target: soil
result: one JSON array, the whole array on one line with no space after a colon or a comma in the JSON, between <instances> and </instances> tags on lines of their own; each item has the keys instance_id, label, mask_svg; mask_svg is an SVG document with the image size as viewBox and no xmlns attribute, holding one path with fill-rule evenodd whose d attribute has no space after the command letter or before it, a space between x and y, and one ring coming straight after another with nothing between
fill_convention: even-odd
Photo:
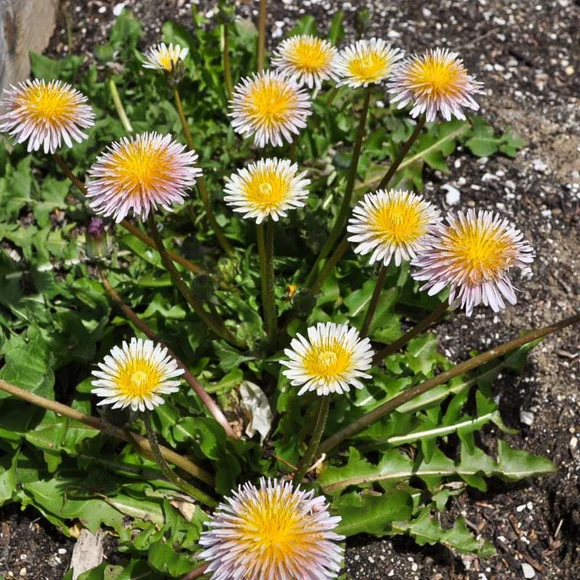
<instances>
[{"instance_id":1,"label":"soil","mask_svg":"<svg viewBox=\"0 0 580 580\"><path fill-rule=\"evenodd\" d=\"M425 194L447 210L445 183L461 191L460 208L474 206L497 210L513 219L538 251L531 276L519 280L519 304L498 315L479 308L470 321L461 313L438 327L441 349L456 363L466 358L470 349L484 350L531 328L548 324L580 310L580 47L580 0L441 0L350 0L271 0L268 24L275 42L303 13L313 14L322 30L335 10L343 8L348 34L354 35L355 16L364 7L370 8L370 29L365 35L383 36L410 53L441 45L459 51L471 71L485 84L486 95L480 99L483 115L501 129L510 126L528 142L515 160L502 157L477 159L460 150L455 155L450 176L427 172ZM465 493L451 509L455 515L463 514L470 528L494 544L498 554L487 560L457 555L441 547L419 547L406 537L380 540L362 537L348 543L346 572L354 580L417 580L530 578L580 580L580 339L577 327L548 338L533 351L523 375L505 375L494 386L505 422L520 432L507 438L513 446L550 457L559 468L555 475L513 485L493 481L487 494ZM71 0L63 3L73 22L73 52L91 57L94 47L103 41L114 18L113 10L123 3L142 20L147 43L157 42L162 21L171 18L189 26L191 2L187 0ZM17 577L30 558L39 559L33 574L20 577L53 580L62 578L63 567L50 567L50 558L60 547L67 550L66 563L71 544L40 519L31 527L30 515L5 508L1 511L0 568ZM48 52L54 55L68 51L62 17ZM256 17L258 2L237 2L239 15ZM200 0L198 8L210 17L215 9L214 3ZM490 428L483 436L491 443L496 435Z\"/></svg>"}]
</instances>

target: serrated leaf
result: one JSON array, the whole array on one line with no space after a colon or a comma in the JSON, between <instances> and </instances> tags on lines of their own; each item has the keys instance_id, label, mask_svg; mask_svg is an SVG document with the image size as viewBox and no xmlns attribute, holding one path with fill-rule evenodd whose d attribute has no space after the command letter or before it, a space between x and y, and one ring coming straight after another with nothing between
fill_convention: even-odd
<instances>
[{"instance_id":1,"label":"serrated leaf","mask_svg":"<svg viewBox=\"0 0 580 580\"><path fill-rule=\"evenodd\" d=\"M400 490L383 494L378 496L374 495L361 494L356 492L340 497L333 505L342 519L335 531L348 537L361 533L368 533L379 537L385 534L389 528L389 524L395 520L410 518L413 510L413 502L408 492Z\"/></svg>"}]
</instances>

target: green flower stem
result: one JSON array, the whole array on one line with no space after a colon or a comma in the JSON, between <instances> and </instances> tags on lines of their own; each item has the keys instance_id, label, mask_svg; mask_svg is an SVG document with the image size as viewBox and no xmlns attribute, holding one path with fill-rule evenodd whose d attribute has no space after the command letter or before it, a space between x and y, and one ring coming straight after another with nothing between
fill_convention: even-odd
<instances>
[{"instance_id":1,"label":"green flower stem","mask_svg":"<svg viewBox=\"0 0 580 580\"><path fill-rule=\"evenodd\" d=\"M141 454L147 455L152 453L148 440L140 435L104 422L100 419L83 413L73 408L58 402L41 396L6 382L0 379L0 390L40 407L82 423L89 427L134 445ZM167 448L160 446L160 451L164 459L203 482L211 486L215 485L213 476L184 457Z\"/></svg>"},{"instance_id":2,"label":"green flower stem","mask_svg":"<svg viewBox=\"0 0 580 580\"><path fill-rule=\"evenodd\" d=\"M191 151L195 149L192 135L184 112L182 103L177 83L173 85L174 94L174 98L177 111L179 116L183 131L188 147Z\"/></svg>"},{"instance_id":3,"label":"green flower stem","mask_svg":"<svg viewBox=\"0 0 580 580\"><path fill-rule=\"evenodd\" d=\"M336 97L339 91L339 88L335 86L328 92L327 97L325 101L327 105L331 105Z\"/></svg>"},{"instance_id":4,"label":"green flower stem","mask_svg":"<svg viewBox=\"0 0 580 580\"><path fill-rule=\"evenodd\" d=\"M133 128L129 119L127 115L122 102L115 82L113 77L110 77L108 82L110 91L117 113L122 124L126 132L131 133L133 132Z\"/></svg>"},{"instance_id":5,"label":"green flower stem","mask_svg":"<svg viewBox=\"0 0 580 580\"><path fill-rule=\"evenodd\" d=\"M266 30L267 8L267 0L260 0L259 16L258 29L259 34L258 41L258 45L257 64L258 72L260 72L264 69L265 53Z\"/></svg>"},{"instance_id":6,"label":"green flower stem","mask_svg":"<svg viewBox=\"0 0 580 580\"><path fill-rule=\"evenodd\" d=\"M192 292L179 273L169 256L165 247L157 226L154 213L150 212L147 220L156 248L160 255L163 265L170 275L174 283L194 311L205 324L218 336L231 344L237 348L243 349L247 346L241 341L217 319L212 316L205 311L201 302Z\"/></svg>"},{"instance_id":7,"label":"green flower stem","mask_svg":"<svg viewBox=\"0 0 580 580\"><path fill-rule=\"evenodd\" d=\"M310 286L315 278L319 262L327 257L334 246L336 241L343 231L347 221L356 179L359 160L363 142L371 95L371 88L370 86L365 89L363 105L360 117L358 130L356 135L350 167L347 179L346 189L340 210L333 227L319 255L313 268L310 273L306 282L306 286Z\"/></svg>"},{"instance_id":8,"label":"green flower stem","mask_svg":"<svg viewBox=\"0 0 580 580\"><path fill-rule=\"evenodd\" d=\"M330 450L349 437L361 431L376 421L386 416L407 402L456 377L471 371L526 344L537 340L576 323L580 322L580 313L548 326L531 331L520 337L510 341L472 358L456 366L451 369L407 390L354 421L328 438L320 445L319 453L326 453Z\"/></svg>"},{"instance_id":9,"label":"green flower stem","mask_svg":"<svg viewBox=\"0 0 580 580\"><path fill-rule=\"evenodd\" d=\"M271 346L275 345L277 324L276 315L275 290L274 265L274 223L271 218L267 218L266 224L259 224L257 227L257 241L260 264L262 302L266 334Z\"/></svg>"},{"instance_id":10,"label":"green flower stem","mask_svg":"<svg viewBox=\"0 0 580 580\"><path fill-rule=\"evenodd\" d=\"M149 442L152 454L155 460L168 480L191 497L211 507L217 507L217 502L212 497L190 484L177 475L169 466L165 460L161 452L156 434L153 428L150 413L147 409L142 415L146 430L147 438Z\"/></svg>"},{"instance_id":11,"label":"green flower stem","mask_svg":"<svg viewBox=\"0 0 580 580\"><path fill-rule=\"evenodd\" d=\"M375 313L379 302L380 296L385 284L387 269L387 267L382 263L372 296L368 306L360 332L361 339L367 336Z\"/></svg>"},{"instance_id":12,"label":"green flower stem","mask_svg":"<svg viewBox=\"0 0 580 580\"><path fill-rule=\"evenodd\" d=\"M85 185L81 182L79 178L74 175L66 163L58 153L54 153L53 158L63 172L78 189L86 196L87 192ZM127 220L123 220L120 224L125 229L144 243L151 248L156 249L154 241L136 226ZM204 270L186 259L171 251L167 251L169 257L175 262L195 274L205 274Z\"/></svg>"},{"instance_id":13,"label":"green flower stem","mask_svg":"<svg viewBox=\"0 0 580 580\"><path fill-rule=\"evenodd\" d=\"M327 277L344 254L348 248L349 243L347 237L345 236L330 258L326 263L311 287L312 294L316 294L319 290Z\"/></svg>"},{"instance_id":14,"label":"green flower stem","mask_svg":"<svg viewBox=\"0 0 580 580\"><path fill-rule=\"evenodd\" d=\"M229 35L229 28L227 24L223 24L222 27L223 49L223 57L224 79L228 101L232 98L234 90L232 79L231 70L230 52Z\"/></svg>"},{"instance_id":15,"label":"green flower stem","mask_svg":"<svg viewBox=\"0 0 580 580\"><path fill-rule=\"evenodd\" d=\"M399 152L396 158L389 168L376 189L385 189L395 174L411 147L418 137L426 122L426 117L424 113L418 120L414 130Z\"/></svg>"},{"instance_id":16,"label":"green flower stem","mask_svg":"<svg viewBox=\"0 0 580 580\"><path fill-rule=\"evenodd\" d=\"M201 174L197 180L197 185L201 200L204 206L209 223L217 238L219 243L226 254L230 257L235 256L234 251L218 223L212 208L210 198L207 189L204 176ZM173 85L176 106L183 130L186 141L190 150L194 150L193 138L188 124L186 119L177 85Z\"/></svg>"},{"instance_id":17,"label":"green flower stem","mask_svg":"<svg viewBox=\"0 0 580 580\"><path fill-rule=\"evenodd\" d=\"M330 404L330 396L326 395L321 397L317 420L314 429L313 433L306 451L301 460L296 473L293 479L293 483L297 485L301 483L313 460L318 454L320 443L327 420Z\"/></svg>"},{"instance_id":18,"label":"green flower stem","mask_svg":"<svg viewBox=\"0 0 580 580\"><path fill-rule=\"evenodd\" d=\"M411 340L423 332L441 316L448 309L448 302L444 301L428 315L396 341L394 342L375 354L372 361L373 365L377 365L383 360L403 347Z\"/></svg>"},{"instance_id":19,"label":"green flower stem","mask_svg":"<svg viewBox=\"0 0 580 580\"><path fill-rule=\"evenodd\" d=\"M115 304L135 326L137 328L150 339L166 348L169 355L175 360L178 365L184 372L183 377L187 382L206 407L215 420L221 425L228 437L237 438L231 426L220 408L199 382L189 369L165 343L161 341L154 331L124 302L111 285L103 269L98 267L103 286Z\"/></svg>"}]
</instances>

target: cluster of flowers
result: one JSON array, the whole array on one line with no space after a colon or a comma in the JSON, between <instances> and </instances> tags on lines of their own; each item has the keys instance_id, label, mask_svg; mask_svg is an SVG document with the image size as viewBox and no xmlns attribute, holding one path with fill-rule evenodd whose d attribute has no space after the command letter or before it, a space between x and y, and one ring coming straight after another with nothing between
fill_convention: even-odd
<instances>
[{"instance_id":1,"label":"cluster of flowers","mask_svg":"<svg viewBox=\"0 0 580 580\"><path fill-rule=\"evenodd\" d=\"M307 124L312 98L307 89L319 90L324 81L336 81L338 86L365 87L386 81L392 102L401 108L411 104L411 117L465 119L464 108L479 109L473 96L482 90L455 53L438 49L405 59L401 51L379 39L361 40L339 52L330 42L310 36L297 36L282 42L272 61L273 68L242 80L234 91L230 114L234 131L254 139L256 147L279 146L294 139ZM480 302L496 311L517 300L508 273L512 267L526 268L533 258L533 250L514 226L492 212L471 210L441 217L439 211L420 196L404 190L379 191L366 194L353 210L347 229L356 252L384 265L409 261L416 269L412 274L432 296L449 286L451 303L456 301L469 315ZM341 538L332 531L339 519L330 517L324 500L280 482L262 481L259 489L247 483L216 511L202 540L214 578L333 578L340 568L341 551L333 542ZM120 222L131 212L144 219L159 206L169 210L183 200L202 172L196 165L197 155L168 136L146 133L115 142L98 158L89 173L88 196L93 211ZM55 153L64 143L69 146L88 137L83 131L94 125L94 115L84 96L63 82L34 80L9 89L2 105L7 110L0 118L0 130L9 132L17 143L28 142L28 149ZM294 385L323 396L362 387L373 360L370 341L350 326L322 323L307 329L307 338L299 334L285 351L284 374ZM94 393L104 398L101 403L144 411L164 402L160 395L176 391L182 371L164 349L151 341L135 340L113 349L95 372ZM296 164L286 159L268 158L250 164L227 179L225 201L236 211L257 222L286 216L287 210L304 206L310 182ZM145 67L172 72L187 55L186 48L160 45L145 53ZM269 523L272 512L278 518L275 531Z\"/></svg>"}]
</instances>

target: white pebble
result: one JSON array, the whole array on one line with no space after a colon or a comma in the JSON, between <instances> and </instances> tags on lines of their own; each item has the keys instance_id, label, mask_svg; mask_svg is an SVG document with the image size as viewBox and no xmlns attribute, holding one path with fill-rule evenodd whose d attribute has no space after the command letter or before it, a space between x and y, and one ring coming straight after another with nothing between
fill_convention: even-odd
<instances>
[{"instance_id":1,"label":"white pebble","mask_svg":"<svg viewBox=\"0 0 580 580\"><path fill-rule=\"evenodd\" d=\"M527 411L521 410L520 413L520 419L521 423L530 426L533 424L534 420L534 413Z\"/></svg>"},{"instance_id":2,"label":"white pebble","mask_svg":"<svg viewBox=\"0 0 580 580\"><path fill-rule=\"evenodd\" d=\"M524 578L529 579L534 578L536 574L534 569L530 564L526 563L521 564L524 577Z\"/></svg>"},{"instance_id":3,"label":"white pebble","mask_svg":"<svg viewBox=\"0 0 580 580\"><path fill-rule=\"evenodd\" d=\"M449 184L445 184L440 188L447 192L445 198L447 205L457 205L460 201L460 195L461 195L459 190L453 186Z\"/></svg>"}]
</instances>

